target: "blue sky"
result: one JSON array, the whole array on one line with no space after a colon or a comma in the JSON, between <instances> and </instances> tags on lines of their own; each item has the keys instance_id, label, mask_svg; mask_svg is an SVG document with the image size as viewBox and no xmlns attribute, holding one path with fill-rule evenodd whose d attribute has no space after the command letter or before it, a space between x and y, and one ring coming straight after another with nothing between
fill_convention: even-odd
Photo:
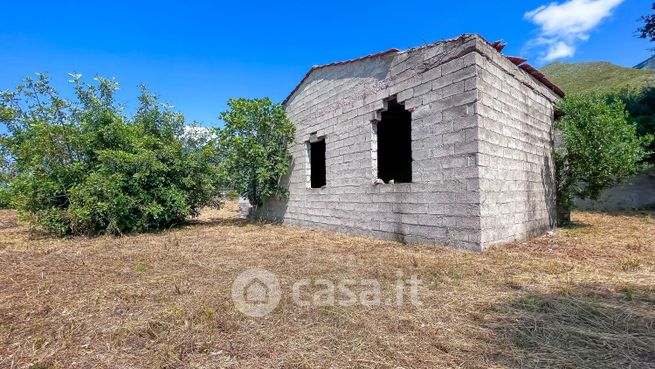
<instances>
[{"instance_id":1,"label":"blue sky","mask_svg":"<svg viewBox=\"0 0 655 369\"><path fill-rule=\"evenodd\" d=\"M136 85L143 83L184 114L189 122L196 120L207 127L219 124L218 115L225 107L229 97L270 97L277 102L283 100L312 65L353 58L393 47L403 49L457 36L462 33L479 33L491 41L503 38L509 44L504 54L528 57L533 65L540 66L549 61L608 61L625 66L632 66L650 56L649 48L655 46L635 37L639 16L650 13L650 1L634 0L564 0L552 3L545 1L415 1L411 2L385 1L228 2L170 1L144 2L135 0L106 2L36 1L13 1L4 3L0 34L0 90L12 89L26 76L39 72L48 72L59 90L67 91L68 72L76 71L89 80L96 75L116 78L121 84L119 99L132 108L138 92Z\"/></svg>"}]
</instances>

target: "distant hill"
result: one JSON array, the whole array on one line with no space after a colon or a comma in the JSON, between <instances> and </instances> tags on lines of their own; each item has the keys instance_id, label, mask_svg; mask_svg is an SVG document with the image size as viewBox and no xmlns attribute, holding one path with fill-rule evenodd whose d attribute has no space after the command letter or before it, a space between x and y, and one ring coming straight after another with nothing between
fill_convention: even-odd
<instances>
[{"instance_id":1,"label":"distant hill","mask_svg":"<svg viewBox=\"0 0 655 369\"><path fill-rule=\"evenodd\" d=\"M655 56L653 56L638 64L633 68L637 69L643 69L654 70L655 68Z\"/></svg>"},{"instance_id":2,"label":"distant hill","mask_svg":"<svg viewBox=\"0 0 655 369\"><path fill-rule=\"evenodd\" d=\"M549 79L567 93L573 93L591 91L597 90L598 91L615 89L627 87L634 87L655 86L655 71L646 69L637 69L621 67L607 62L596 62L570 63L556 62L545 66L541 70Z\"/></svg>"}]
</instances>

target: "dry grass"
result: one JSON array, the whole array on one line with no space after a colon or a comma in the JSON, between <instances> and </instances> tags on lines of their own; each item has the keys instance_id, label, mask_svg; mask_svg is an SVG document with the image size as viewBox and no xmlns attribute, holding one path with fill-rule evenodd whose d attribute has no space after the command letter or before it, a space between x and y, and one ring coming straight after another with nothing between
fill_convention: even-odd
<instances>
[{"instance_id":1,"label":"dry grass","mask_svg":"<svg viewBox=\"0 0 655 369\"><path fill-rule=\"evenodd\" d=\"M407 245L284 226L250 223L237 218L232 207L219 211L210 211L192 225L160 233L131 236L57 239L29 232L27 227L15 224L13 212L0 213L0 368L218 368L225 367L306 368L343 367L389 368L440 367L655 367L655 225L650 214L605 215L575 212L574 219L579 225L531 241L495 248L481 254L421 245ZM418 293L423 306L337 307L300 307L293 304L288 292L294 280L323 277L329 280L375 278L381 281L387 294L399 269L408 275L415 272L424 282ZM256 265L277 274L286 293L277 309L266 318L248 318L235 310L230 297L231 280L243 270Z\"/></svg>"}]
</instances>

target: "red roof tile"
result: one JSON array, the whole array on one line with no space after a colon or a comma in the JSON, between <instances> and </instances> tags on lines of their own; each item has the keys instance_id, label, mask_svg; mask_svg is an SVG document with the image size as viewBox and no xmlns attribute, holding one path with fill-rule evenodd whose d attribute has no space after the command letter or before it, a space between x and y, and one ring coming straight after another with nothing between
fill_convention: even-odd
<instances>
[{"instance_id":1,"label":"red roof tile","mask_svg":"<svg viewBox=\"0 0 655 369\"><path fill-rule=\"evenodd\" d=\"M565 93L558 87L547 79L545 75L530 65L526 63L527 59L519 57L504 56L509 60L537 80L543 84L551 90L560 97L564 97ZM502 54L502 51L507 44L502 44L502 39L491 43L481 36L480 36L485 42Z\"/></svg>"},{"instance_id":2,"label":"red roof tile","mask_svg":"<svg viewBox=\"0 0 655 369\"><path fill-rule=\"evenodd\" d=\"M510 60L513 64L517 65L517 66L522 64L526 62L527 60L526 58L511 56L506 56L506 58Z\"/></svg>"},{"instance_id":3,"label":"red roof tile","mask_svg":"<svg viewBox=\"0 0 655 369\"><path fill-rule=\"evenodd\" d=\"M518 66L525 71L537 80L546 86L559 96L564 98L565 93L558 87L551 82L539 71L535 68L529 64L525 63Z\"/></svg>"}]
</instances>

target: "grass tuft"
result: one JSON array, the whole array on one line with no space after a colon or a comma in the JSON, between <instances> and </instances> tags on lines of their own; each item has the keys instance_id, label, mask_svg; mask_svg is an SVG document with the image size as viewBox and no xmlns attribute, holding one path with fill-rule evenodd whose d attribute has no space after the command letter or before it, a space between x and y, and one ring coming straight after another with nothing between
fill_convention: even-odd
<instances>
[{"instance_id":1,"label":"grass tuft","mask_svg":"<svg viewBox=\"0 0 655 369\"><path fill-rule=\"evenodd\" d=\"M142 263L138 263L134 265L133 269L137 272L141 273L145 273L148 269L146 265Z\"/></svg>"}]
</instances>

